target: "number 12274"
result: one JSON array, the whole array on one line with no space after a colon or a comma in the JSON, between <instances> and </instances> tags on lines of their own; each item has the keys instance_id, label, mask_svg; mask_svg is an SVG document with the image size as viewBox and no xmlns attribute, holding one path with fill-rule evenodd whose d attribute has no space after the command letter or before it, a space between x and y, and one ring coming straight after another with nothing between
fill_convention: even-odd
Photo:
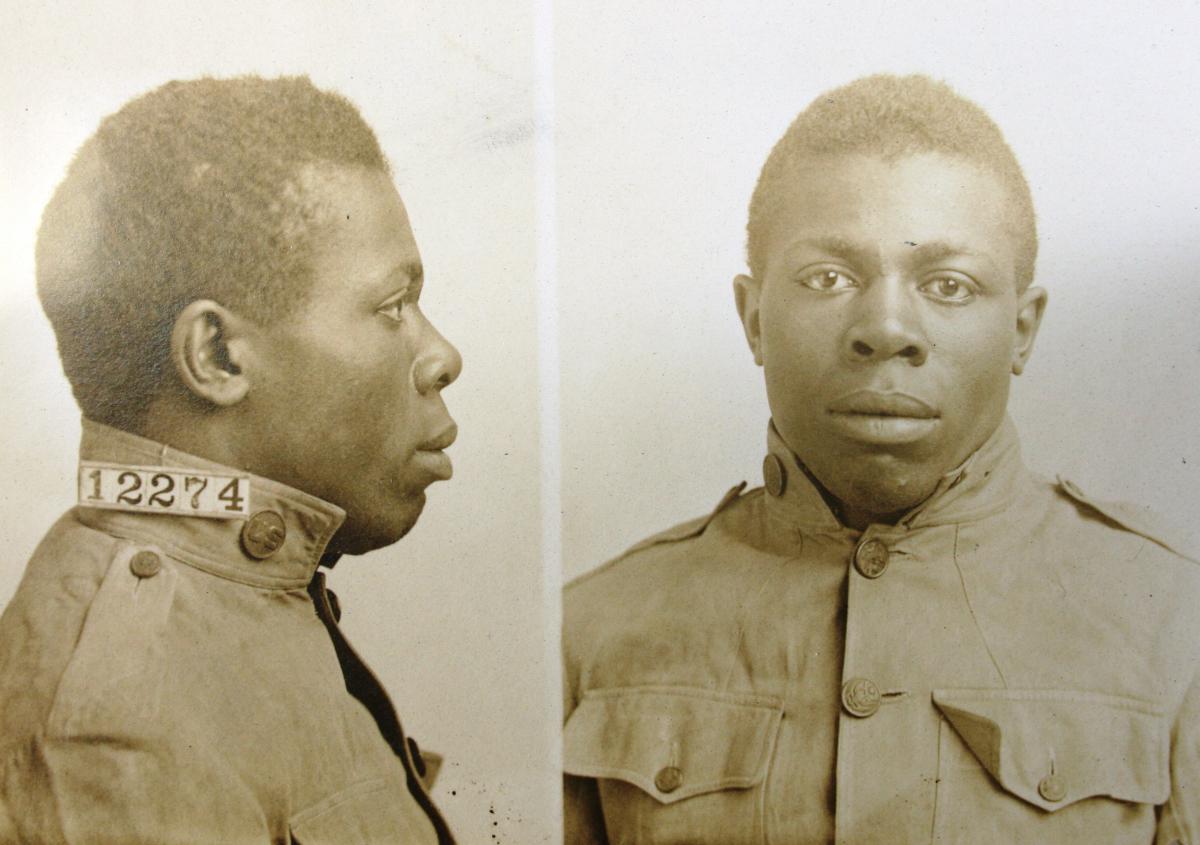
<instances>
[{"instance_id":1,"label":"number 12274","mask_svg":"<svg viewBox=\"0 0 1200 845\"><path fill-rule=\"evenodd\" d=\"M83 506L141 512L160 513L217 518L240 518L250 514L250 485L248 477L224 475L209 472L160 467L130 466L92 462L81 462L79 468L78 505Z\"/></svg>"}]
</instances>

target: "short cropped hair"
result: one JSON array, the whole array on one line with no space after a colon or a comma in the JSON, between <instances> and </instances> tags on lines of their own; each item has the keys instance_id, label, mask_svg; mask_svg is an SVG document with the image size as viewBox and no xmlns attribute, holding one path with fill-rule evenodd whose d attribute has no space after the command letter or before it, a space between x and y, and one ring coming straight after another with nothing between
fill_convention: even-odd
<instances>
[{"instance_id":1,"label":"short cropped hair","mask_svg":"<svg viewBox=\"0 0 1200 845\"><path fill-rule=\"evenodd\" d=\"M820 95L795 120L773 148L762 169L750 203L747 231L747 258L752 274L760 279L765 271L764 225L776 207L781 191L804 190L788 180L806 159L816 155L865 154L889 160L920 153L939 153L970 162L995 175L1010 192L1015 214L1016 277L1018 290L1023 290L1032 282L1038 246L1035 215L1030 190L1020 166L998 127L979 106L956 93L950 86L921 75L872 75Z\"/></svg>"},{"instance_id":2,"label":"short cropped hair","mask_svg":"<svg viewBox=\"0 0 1200 845\"><path fill-rule=\"evenodd\" d=\"M145 412L171 376L169 353L172 326L182 308L196 299L209 298L250 319L262 322L288 315L305 299L312 276L309 232L319 221L313 174L327 167L359 167L390 172L374 133L348 99L316 88L307 77L262 78L248 77L170 82L137 98L103 120L77 154L43 214L36 247L37 284L42 305L55 330L64 369L84 416L135 432L144 421Z\"/></svg>"}]
</instances>

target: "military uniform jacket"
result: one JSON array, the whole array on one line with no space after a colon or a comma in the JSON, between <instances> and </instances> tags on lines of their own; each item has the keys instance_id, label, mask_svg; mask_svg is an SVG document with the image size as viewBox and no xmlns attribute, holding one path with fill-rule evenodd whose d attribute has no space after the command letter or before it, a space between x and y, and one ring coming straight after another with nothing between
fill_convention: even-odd
<instances>
[{"instance_id":1,"label":"military uniform jacket","mask_svg":"<svg viewBox=\"0 0 1200 845\"><path fill-rule=\"evenodd\" d=\"M34 843L433 843L451 840L416 775L417 767L385 695L337 629L318 563L345 514L336 507L288 487L249 476L252 517L228 520L76 507L54 525L35 552L16 594L0 618L0 842ZM82 458L131 465L234 472L141 438L85 421Z\"/></svg>"},{"instance_id":2,"label":"military uniform jacket","mask_svg":"<svg viewBox=\"0 0 1200 845\"><path fill-rule=\"evenodd\" d=\"M764 489L731 492L712 515L653 538L568 587L564 603L566 824L568 842L657 843L1139 843L1200 843L1200 568L1137 527L1136 511L1093 502L1069 482L1048 483L1024 470L1012 422L1005 421L983 448L941 483L930 499L894 525L873 525L859 533L840 524L776 433L771 434Z\"/></svg>"}]
</instances>

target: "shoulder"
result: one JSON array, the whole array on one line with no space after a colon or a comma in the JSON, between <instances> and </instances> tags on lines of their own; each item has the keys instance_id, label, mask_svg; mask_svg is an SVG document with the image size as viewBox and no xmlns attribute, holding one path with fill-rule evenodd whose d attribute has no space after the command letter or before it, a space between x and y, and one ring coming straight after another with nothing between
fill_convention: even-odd
<instances>
[{"instance_id":1,"label":"shoulder","mask_svg":"<svg viewBox=\"0 0 1200 845\"><path fill-rule=\"evenodd\" d=\"M1193 565L1200 564L1200 550L1196 549L1195 539L1188 536L1188 532L1174 525L1148 507L1129 502L1105 499L1084 491L1080 485L1059 475L1052 487L1060 505L1065 505L1074 518L1077 530L1086 531L1100 542L1108 541L1137 547L1150 545L1155 557Z\"/></svg>"},{"instance_id":2,"label":"shoulder","mask_svg":"<svg viewBox=\"0 0 1200 845\"><path fill-rule=\"evenodd\" d=\"M0 735L10 742L41 732L61 734L103 732L128 715L124 711L144 704L143 687L162 669L160 639L173 599L177 575L165 556L149 546L122 540L84 526L68 514L51 529L32 557L17 591L0 620Z\"/></svg>"},{"instance_id":3,"label":"shoulder","mask_svg":"<svg viewBox=\"0 0 1200 845\"><path fill-rule=\"evenodd\" d=\"M663 552L686 554L689 542L701 537L719 515L730 509L743 499L746 482L742 482L728 490L709 513L681 523L643 539L615 558L576 578L566 585L565 592L568 597L585 593L611 580L628 573L622 571L652 558Z\"/></svg>"},{"instance_id":4,"label":"shoulder","mask_svg":"<svg viewBox=\"0 0 1200 845\"><path fill-rule=\"evenodd\" d=\"M614 636L632 635L639 627L692 604L696 593L718 588L721 578L730 577L727 562L741 553L737 541L724 527L725 518L744 508L756 498L754 492L742 496L745 483L732 487L708 514L682 523L639 542L619 556L571 582L564 591L563 606L564 651L569 655Z\"/></svg>"}]
</instances>

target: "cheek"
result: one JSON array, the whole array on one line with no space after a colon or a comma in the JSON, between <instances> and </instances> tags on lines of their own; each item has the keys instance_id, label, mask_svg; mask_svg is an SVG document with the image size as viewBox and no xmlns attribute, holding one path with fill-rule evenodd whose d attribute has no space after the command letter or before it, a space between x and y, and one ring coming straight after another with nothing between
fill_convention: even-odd
<instances>
[{"instance_id":1,"label":"cheek","mask_svg":"<svg viewBox=\"0 0 1200 845\"><path fill-rule=\"evenodd\" d=\"M296 361L293 370L302 404L297 410L334 440L342 432L348 440L366 439L368 432L391 432L411 403L410 371L397 354L385 355L386 350L366 350L348 343L342 348L321 351Z\"/></svg>"},{"instance_id":2,"label":"cheek","mask_svg":"<svg viewBox=\"0 0 1200 845\"><path fill-rule=\"evenodd\" d=\"M818 380L830 361L837 358L837 322L832 315L821 316L810 309L800 309L796 304L780 301L768 305L760 319L761 331L761 351L767 381L788 381L798 388L810 380Z\"/></svg>"},{"instance_id":3,"label":"cheek","mask_svg":"<svg viewBox=\"0 0 1200 845\"><path fill-rule=\"evenodd\" d=\"M956 327L956 331L944 333L942 345L942 359L951 362L955 373L954 381L966 399L977 408L1005 400L1011 368L1012 332L1006 323L1002 325L995 320L975 322Z\"/></svg>"}]
</instances>

